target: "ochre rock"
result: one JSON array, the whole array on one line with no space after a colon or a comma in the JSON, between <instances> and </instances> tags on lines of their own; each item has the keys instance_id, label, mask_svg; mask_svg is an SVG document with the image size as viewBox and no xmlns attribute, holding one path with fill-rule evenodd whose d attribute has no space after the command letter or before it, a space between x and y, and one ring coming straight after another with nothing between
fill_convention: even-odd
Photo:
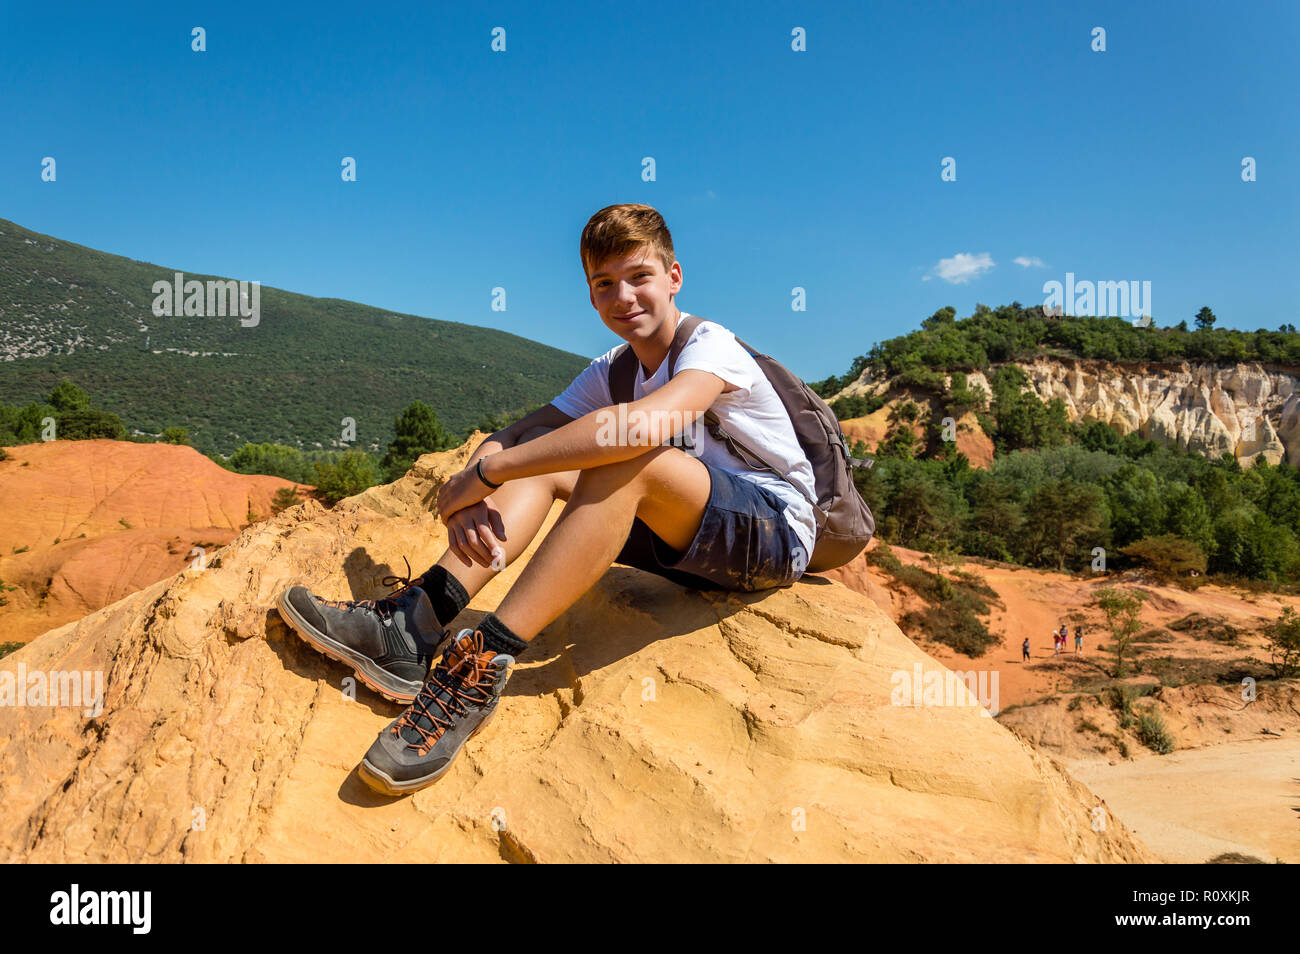
<instances>
[{"instance_id":1,"label":"ochre rock","mask_svg":"<svg viewBox=\"0 0 1300 954\"><path fill-rule=\"evenodd\" d=\"M254 514L260 519L268 516L277 489L299 486L277 477L232 473L188 446L102 440L50 441L8 448L9 458L0 462L0 499L5 502L5 519L0 522L0 579L17 589L4 592L6 603L0 610L0 641L23 642L68 621L78 619L174 573L200 557L230 543Z\"/></svg>"},{"instance_id":2,"label":"ochre rock","mask_svg":"<svg viewBox=\"0 0 1300 954\"><path fill-rule=\"evenodd\" d=\"M1216 364L1184 361L1171 364L1122 364L1086 359L1041 357L1029 362L1012 362L1027 374L1030 388L1044 403L1060 397L1071 421L1101 421L1125 434L1135 432L1162 443L1173 444L1216 458L1225 453L1233 454L1245 467L1262 458L1274 465L1285 458L1292 466L1300 466L1300 376L1285 369L1267 369L1259 363ZM929 398L902 390L890 391L890 402L871 416L841 423L850 441L859 436L871 446L884 437L889 413L894 405L908 399L930 408ZM959 425L958 446L976 466L983 466L986 445L991 459L991 446L976 422ZM884 393L890 385L868 370L827 401L844 396ZM991 395L987 373L974 371L967 375L969 387L979 386Z\"/></svg>"},{"instance_id":3,"label":"ochre rock","mask_svg":"<svg viewBox=\"0 0 1300 954\"><path fill-rule=\"evenodd\" d=\"M418 574L436 558L446 537L430 509L438 482L463 465L481 434L457 450L422 458L404 479L348 499L329 512L312 500L244 531L201 570L189 569L42 637L0 662L0 675L18 670L105 670L106 700L98 718L71 708L0 708L0 861L939 861L1146 862L1155 859L1114 817L1100 832L1092 829L1100 799L975 705L904 706L891 704L894 673L945 670L916 647L874 603L840 584L810 576L787 589L758 594L690 591L641 571L616 565L538 637L514 671L497 716L438 784L400 800L373 794L354 770L376 733L401 710L360 688L349 698L345 669L314 653L284 626L273 606L284 587L301 581L328 598L380 595L380 577L404 570L403 554ZM531 549L480 593L457 623L471 626L498 601L530 557Z\"/></svg>"}]
</instances>

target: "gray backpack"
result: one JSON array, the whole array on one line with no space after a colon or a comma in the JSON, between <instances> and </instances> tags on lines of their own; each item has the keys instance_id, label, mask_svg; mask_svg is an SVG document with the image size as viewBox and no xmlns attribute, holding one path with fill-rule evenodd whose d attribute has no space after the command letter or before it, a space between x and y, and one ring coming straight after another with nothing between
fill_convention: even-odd
<instances>
[{"instance_id":1,"label":"gray backpack","mask_svg":"<svg viewBox=\"0 0 1300 954\"><path fill-rule=\"evenodd\" d=\"M732 455L751 468L769 471L789 483L812 504L816 528L814 549L805 572L816 572L843 566L855 558L867 545L874 533L874 518L853 482L852 468L870 467L873 461L851 457L846 440L834 412L803 381L770 356L759 353L737 338L737 342L754 358L786 408L796 436L813 470L816 501L760 453L728 434L711 408L702 417L710 434L725 445ZM613 403L631 403L639 360L626 342L616 352L609 369L609 384ZM680 353L702 318L694 315L679 321L668 358L668 374L671 379ZM667 443L680 447L681 434Z\"/></svg>"}]
</instances>

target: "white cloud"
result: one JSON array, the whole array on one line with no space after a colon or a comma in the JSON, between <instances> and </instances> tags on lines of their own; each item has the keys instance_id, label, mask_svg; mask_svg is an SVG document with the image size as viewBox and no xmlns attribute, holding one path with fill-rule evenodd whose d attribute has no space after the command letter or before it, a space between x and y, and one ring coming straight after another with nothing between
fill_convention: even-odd
<instances>
[{"instance_id":1,"label":"white cloud","mask_svg":"<svg viewBox=\"0 0 1300 954\"><path fill-rule=\"evenodd\" d=\"M928 280L932 277L937 277L952 284L963 284L968 282L994 267L995 263L987 252L974 255L967 253L959 253L951 258L941 259L938 263L923 280Z\"/></svg>"},{"instance_id":2,"label":"white cloud","mask_svg":"<svg viewBox=\"0 0 1300 954\"><path fill-rule=\"evenodd\" d=\"M1045 263L1038 257L1033 257L1019 256L1013 259L1014 263L1026 268L1033 267L1046 267Z\"/></svg>"}]
</instances>

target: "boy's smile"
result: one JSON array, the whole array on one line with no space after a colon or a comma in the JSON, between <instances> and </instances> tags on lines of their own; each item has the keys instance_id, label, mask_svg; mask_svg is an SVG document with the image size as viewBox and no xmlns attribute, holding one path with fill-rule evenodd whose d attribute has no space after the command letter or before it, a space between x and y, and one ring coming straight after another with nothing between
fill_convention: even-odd
<instances>
[{"instance_id":1,"label":"boy's smile","mask_svg":"<svg viewBox=\"0 0 1300 954\"><path fill-rule=\"evenodd\" d=\"M589 280L590 299L607 327L630 344L649 376L656 370L669 351L680 313L672 301L682 284L681 264L674 260L671 270L665 274L660 259L648 248L641 248L619 259L611 259L599 265Z\"/></svg>"}]
</instances>

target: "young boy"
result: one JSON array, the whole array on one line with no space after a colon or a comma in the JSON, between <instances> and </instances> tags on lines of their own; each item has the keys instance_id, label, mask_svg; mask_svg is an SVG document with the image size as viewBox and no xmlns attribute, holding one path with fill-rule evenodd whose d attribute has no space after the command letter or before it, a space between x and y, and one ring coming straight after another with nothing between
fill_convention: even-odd
<instances>
[{"instance_id":1,"label":"young boy","mask_svg":"<svg viewBox=\"0 0 1300 954\"><path fill-rule=\"evenodd\" d=\"M607 373L617 347L595 359L553 402L489 437L439 489L436 507L448 530L448 548L433 567L417 578L387 577L402 587L380 600L330 601L293 586L280 598L281 615L307 642L328 656L352 666L364 683L391 699L412 704L377 737L358 770L370 787L391 795L418 790L441 777L467 740L494 714L511 666L538 633L586 592L614 562L634 566L689 587L751 591L790 585L802 575L815 541L813 473L783 405L760 367L726 328L701 321L681 351L670 381L667 358L678 322L690 317L673 303L684 282L668 229L658 211L643 205L614 205L595 213L583 230L579 247L592 305L606 326L631 347L640 365L623 422L646 421L649 434L618 428ZM494 613L452 638L438 665L428 669L447 627L481 588L530 544L556 500L567 501L558 520ZM798 486L739 461L703 427L702 413L710 407L736 438L763 451ZM665 444L680 431L688 449Z\"/></svg>"}]
</instances>

